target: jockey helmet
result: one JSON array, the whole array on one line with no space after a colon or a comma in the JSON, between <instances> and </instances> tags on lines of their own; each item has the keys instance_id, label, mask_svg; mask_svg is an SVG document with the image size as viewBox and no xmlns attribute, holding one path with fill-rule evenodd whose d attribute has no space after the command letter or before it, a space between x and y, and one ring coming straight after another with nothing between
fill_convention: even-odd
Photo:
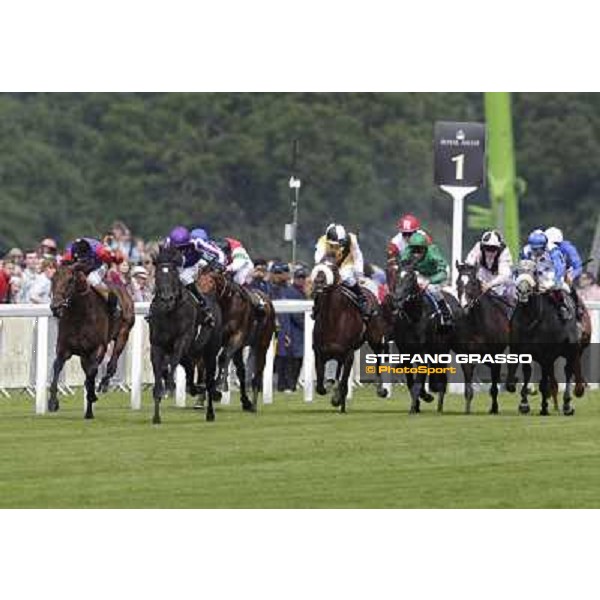
<instances>
[{"instance_id":1,"label":"jockey helmet","mask_svg":"<svg viewBox=\"0 0 600 600\"><path fill-rule=\"evenodd\" d=\"M347 234L345 228L341 225L333 223L327 227L326 232L326 237L327 241L331 244L342 244L346 243L347 239Z\"/></svg>"},{"instance_id":2,"label":"jockey helmet","mask_svg":"<svg viewBox=\"0 0 600 600\"><path fill-rule=\"evenodd\" d=\"M177 226L170 232L169 237L170 244L176 247L180 247L189 244L190 240L190 234L189 230L185 227L181 226Z\"/></svg>"},{"instance_id":3,"label":"jockey helmet","mask_svg":"<svg viewBox=\"0 0 600 600\"><path fill-rule=\"evenodd\" d=\"M426 236L422 233L416 232L411 236L409 240L408 245L410 249L419 249L421 248L426 249L429 244Z\"/></svg>"},{"instance_id":4,"label":"jockey helmet","mask_svg":"<svg viewBox=\"0 0 600 600\"><path fill-rule=\"evenodd\" d=\"M563 232L558 228L554 227L550 227L544 232L547 238L548 242L557 245L563 242L564 240Z\"/></svg>"},{"instance_id":5,"label":"jockey helmet","mask_svg":"<svg viewBox=\"0 0 600 600\"><path fill-rule=\"evenodd\" d=\"M195 228L197 229L193 229L190 233L190 238L193 239L199 239L205 242L206 242L210 239L209 238L208 234L205 229L201 228Z\"/></svg>"},{"instance_id":6,"label":"jockey helmet","mask_svg":"<svg viewBox=\"0 0 600 600\"><path fill-rule=\"evenodd\" d=\"M92 248L89 242L82 238L78 238L72 243L71 253L74 260L85 259L91 257L93 253Z\"/></svg>"},{"instance_id":7,"label":"jockey helmet","mask_svg":"<svg viewBox=\"0 0 600 600\"><path fill-rule=\"evenodd\" d=\"M529 235L528 242L530 248L534 251L541 251L545 250L548 242L548 239L543 231L539 230L535 230Z\"/></svg>"},{"instance_id":8,"label":"jockey helmet","mask_svg":"<svg viewBox=\"0 0 600 600\"><path fill-rule=\"evenodd\" d=\"M488 251L492 251L501 249L504 245L502 237L500 233L494 230L490 231L483 232L480 243L482 248Z\"/></svg>"},{"instance_id":9,"label":"jockey helmet","mask_svg":"<svg viewBox=\"0 0 600 600\"><path fill-rule=\"evenodd\" d=\"M411 214L406 214L400 218L397 225L400 232L404 234L413 234L420 228L421 224L418 218Z\"/></svg>"}]
</instances>

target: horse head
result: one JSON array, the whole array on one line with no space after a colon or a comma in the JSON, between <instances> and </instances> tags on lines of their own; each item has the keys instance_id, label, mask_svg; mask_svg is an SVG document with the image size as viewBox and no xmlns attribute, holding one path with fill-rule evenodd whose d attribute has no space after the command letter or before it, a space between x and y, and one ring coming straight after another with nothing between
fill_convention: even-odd
<instances>
[{"instance_id":1,"label":"horse head","mask_svg":"<svg viewBox=\"0 0 600 600\"><path fill-rule=\"evenodd\" d=\"M481 283L477 277L477 268L476 266L456 261L456 266L458 273L457 281L456 281L458 300L463 308L467 308L477 301L482 294L482 288Z\"/></svg>"},{"instance_id":2,"label":"horse head","mask_svg":"<svg viewBox=\"0 0 600 600\"><path fill-rule=\"evenodd\" d=\"M178 265L181 265L181 255L176 249L166 248L161 248L155 261L155 292L154 301L167 313L174 309L182 294L182 285L179 279Z\"/></svg>"},{"instance_id":3,"label":"horse head","mask_svg":"<svg viewBox=\"0 0 600 600\"><path fill-rule=\"evenodd\" d=\"M71 306L75 296L86 293L89 288L85 273L75 265L71 263L64 263L57 268L51 284L51 295L52 299L50 305L51 312L55 317L60 318L64 315L64 311Z\"/></svg>"},{"instance_id":4,"label":"horse head","mask_svg":"<svg viewBox=\"0 0 600 600\"><path fill-rule=\"evenodd\" d=\"M524 304L528 302L531 295L535 292L536 286L536 265L534 261L528 260L521 260L518 266L517 271L518 274L515 283L518 302Z\"/></svg>"},{"instance_id":5,"label":"horse head","mask_svg":"<svg viewBox=\"0 0 600 600\"><path fill-rule=\"evenodd\" d=\"M326 291L340 284L340 277L339 270L336 263L328 257L314 267L311 274L313 297Z\"/></svg>"},{"instance_id":6,"label":"horse head","mask_svg":"<svg viewBox=\"0 0 600 600\"><path fill-rule=\"evenodd\" d=\"M406 303L420 296L421 292L418 282L418 273L415 267L414 261L401 261L399 265L399 269L396 286L393 297L394 305L398 310L402 310Z\"/></svg>"}]
</instances>

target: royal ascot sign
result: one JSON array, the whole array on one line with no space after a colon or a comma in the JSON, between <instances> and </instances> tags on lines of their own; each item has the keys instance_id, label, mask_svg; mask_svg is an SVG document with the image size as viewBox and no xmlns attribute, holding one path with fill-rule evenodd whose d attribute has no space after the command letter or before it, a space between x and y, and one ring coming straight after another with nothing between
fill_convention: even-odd
<instances>
[{"instance_id":1,"label":"royal ascot sign","mask_svg":"<svg viewBox=\"0 0 600 600\"><path fill-rule=\"evenodd\" d=\"M434 149L435 165L434 182L440 186L467 187L481 187L485 180L485 164L486 128L484 124L468 122L436 122L434 133Z\"/></svg>"}]
</instances>

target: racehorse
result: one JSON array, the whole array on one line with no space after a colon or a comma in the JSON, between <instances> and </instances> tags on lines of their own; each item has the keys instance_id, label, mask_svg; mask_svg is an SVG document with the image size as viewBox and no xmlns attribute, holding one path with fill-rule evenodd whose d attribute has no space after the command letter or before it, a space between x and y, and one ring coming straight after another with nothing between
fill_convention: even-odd
<instances>
[{"instance_id":1,"label":"racehorse","mask_svg":"<svg viewBox=\"0 0 600 600\"><path fill-rule=\"evenodd\" d=\"M480 281L477 277L478 266L457 263L458 278L456 283L458 299L464 311L464 316L461 323L457 349L462 353L483 355L488 354L494 355L504 352L510 341L510 313L513 309L502 297L492 294L489 290L484 292ZM490 395L492 399L490 414L499 414L498 395L501 372L501 365L494 363L489 365L491 373L492 383L490 389ZM465 375L465 413L470 414L473 395L472 381L476 364L462 364Z\"/></svg>"},{"instance_id":2,"label":"racehorse","mask_svg":"<svg viewBox=\"0 0 600 600\"><path fill-rule=\"evenodd\" d=\"M580 350L581 336L574 316L565 322L558 316L556 293L552 273L539 274L536 281L535 266L528 261L522 261L517 282L517 295L518 303L511 320L510 348L512 352L531 355L541 368L540 392L542 396L540 415L548 415L548 399L551 395L555 360L562 356L566 361L564 370L566 385L563 397L563 414L569 416L574 414L574 409L571 405L571 378L575 376L575 395L580 398L586 390L581 371ZM527 385L531 376L531 368L523 368L524 381L519 408L521 415L531 412L527 396ZM514 388L514 381L507 381L507 388L511 392Z\"/></svg>"},{"instance_id":3,"label":"racehorse","mask_svg":"<svg viewBox=\"0 0 600 600\"><path fill-rule=\"evenodd\" d=\"M274 334L276 321L274 306L267 296L258 291L249 292L233 281L230 276L219 269L210 265L200 273L198 283L199 289L204 293L209 291L214 294L223 314L222 352L219 358L219 370L218 381L226 386L230 360L233 360L240 385L240 397L243 411L257 412L259 394L262 389L262 380L266 359L266 355ZM264 314L258 316L249 296L250 292L260 295L263 303ZM247 346L249 350L247 364L244 363L244 350ZM247 391L248 384L252 390L252 401L248 398Z\"/></svg>"},{"instance_id":4,"label":"racehorse","mask_svg":"<svg viewBox=\"0 0 600 600\"><path fill-rule=\"evenodd\" d=\"M97 400L95 381L98 371L110 343L114 342L112 354L98 388L99 392L106 392L110 381L116 370L119 358L127 342L129 334L135 320L133 302L126 290L119 286L110 286L118 298L121 310L119 315L111 316L105 301L88 283L86 274L75 264L63 263L57 270L51 282L52 296L50 307L53 315L58 318L58 337L48 404L49 413L59 411L59 402L57 396L57 382L65 362L73 355L79 356L85 375L86 407L85 419L94 419L93 405Z\"/></svg>"},{"instance_id":5,"label":"racehorse","mask_svg":"<svg viewBox=\"0 0 600 600\"><path fill-rule=\"evenodd\" d=\"M153 424L161 424L160 403L166 392L173 393L175 388L174 375L176 367L181 364L186 372L187 387L191 394L195 395L194 375L196 361L201 357L205 370L205 379L208 401L206 409L206 420L212 422L215 418L213 403L217 397L216 382L217 356L220 350L222 339L222 326L221 311L213 297L205 296L214 317L214 324L209 326L201 326L202 312L197 301L181 282L178 273L178 267L181 263L181 254L174 248L161 248L155 262L155 294L151 306L150 332L151 358L155 381L153 389L154 407Z\"/></svg>"},{"instance_id":6,"label":"racehorse","mask_svg":"<svg viewBox=\"0 0 600 600\"><path fill-rule=\"evenodd\" d=\"M456 328L460 325L462 310L456 299L451 294L443 293L455 318L455 327L449 330L441 327L434 308L419 285L418 274L413 261L402 261L397 276L398 282L391 298L391 302L395 316L393 323L392 335L399 352L415 354L447 354L456 344L457 335ZM417 373L416 376L406 375L407 383L411 396L410 414L420 413L420 401L423 397L424 385L427 377L427 373ZM430 375L430 389L438 393L437 411L442 413L447 384L447 375L443 373Z\"/></svg>"},{"instance_id":7,"label":"racehorse","mask_svg":"<svg viewBox=\"0 0 600 600\"><path fill-rule=\"evenodd\" d=\"M330 360L335 360L337 364L336 379L331 403L335 407L339 407L342 413L346 413L346 401L348 390L348 381L354 358L354 354L366 340L375 354L383 354L385 346L384 337L386 325L383 316L379 314L377 300L369 290L363 290L367 297L372 315L366 326L354 295L341 284L339 270L335 261L326 256L312 271L311 277L314 301L314 322L313 343L317 380L316 390L319 395L326 395L328 391L324 384L325 364ZM387 397L387 392L383 386L378 368L376 368L377 392L380 397Z\"/></svg>"}]
</instances>

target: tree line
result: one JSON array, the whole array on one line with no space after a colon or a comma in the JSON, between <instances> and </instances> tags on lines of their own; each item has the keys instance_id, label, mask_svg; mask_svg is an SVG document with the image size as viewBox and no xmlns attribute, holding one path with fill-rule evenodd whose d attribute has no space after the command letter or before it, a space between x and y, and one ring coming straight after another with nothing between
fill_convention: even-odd
<instances>
[{"instance_id":1,"label":"tree line","mask_svg":"<svg viewBox=\"0 0 600 600\"><path fill-rule=\"evenodd\" d=\"M299 258L310 260L315 240L330 221L337 221L358 232L368 260L382 261L386 240L395 232L395 220L405 211L415 211L448 254L451 236L451 201L433 185L432 135L435 120L484 120L482 93L64 93L0 93L0 244L30 246L46 236L56 237L61 244L79 235L102 234L114 219L124 220L138 237L157 239L176 223L207 226L215 236L230 235L242 239L253 255L289 257L292 249L283 240L284 223L291 221L292 142L299 139L299 153L293 174L301 178L298 241ZM598 212L600 152L600 97L596 94L546 93L515 93L512 98L518 174L528 183L521 201L521 236L535 226L559 225L586 255L590 248ZM487 206L486 189L470 201ZM471 231L466 242L473 242L476 232Z\"/></svg>"}]
</instances>

